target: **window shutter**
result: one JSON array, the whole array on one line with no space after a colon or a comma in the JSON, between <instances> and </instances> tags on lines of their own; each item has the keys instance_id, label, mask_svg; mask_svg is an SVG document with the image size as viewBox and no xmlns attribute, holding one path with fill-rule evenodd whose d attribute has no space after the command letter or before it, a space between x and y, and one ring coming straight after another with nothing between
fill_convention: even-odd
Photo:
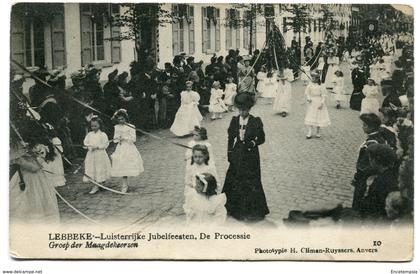
<instances>
[{"instance_id":1,"label":"window shutter","mask_svg":"<svg viewBox=\"0 0 420 274\"><path fill-rule=\"evenodd\" d=\"M207 32L209 31L207 28L207 12L206 14L207 9L204 7L202 7L202 49L203 53L207 53L207 44L208 46L207 39Z\"/></svg>"},{"instance_id":2,"label":"window shutter","mask_svg":"<svg viewBox=\"0 0 420 274\"><path fill-rule=\"evenodd\" d=\"M226 9L226 17L227 21L226 28L226 50L230 49L231 47L231 29L230 24L231 26L230 17L230 10L228 9Z\"/></svg>"},{"instance_id":3,"label":"window shutter","mask_svg":"<svg viewBox=\"0 0 420 274\"><path fill-rule=\"evenodd\" d=\"M22 19L17 16L11 16L12 20L11 21L11 55L13 59L23 65L25 65L25 42L24 23L23 19Z\"/></svg>"},{"instance_id":4,"label":"window shutter","mask_svg":"<svg viewBox=\"0 0 420 274\"><path fill-rule=\"evenodd\" d=\"M236 48L238 49L242 48L240 46L241 39L240 38L240 26L237 24L235 24L236 32ZM236 12L236 21L239 22L240 18L240 14L238 10Z\"/></svg>"},{"instance_id":5,"label":"window shutter","mask_svg":"<svg viewBox=\"0 0 420 274\"><path fill-rule=\"evenodd\" d=\"M177 19L176 18L172 24L172 39L173 55L175 55L179 54L179 24Z\"/></svg>"},{"instance_id":6,"label":"window shutter","mask_svg":"<svg viewBox=\"0 0 420 274\"><path fill-rule=\"evenodd\" d=\"M82 9L81 14L81 38L82 60L82 66L86 65L92 62L92 53L93 55L92 48L92 29L91 12ZM84 5L90 5L88 4L81 4Z\"/></svg>"},{"instance_id":7,"label":"window shutter","mask_svg":"<svg viewBox=\"0 0 420 274\"><path fill-rule=\"evenodd\" d=\"M120 36L120 27L118 26L113 25L111 21L111 59L112 63L117 63L121 62L121 43L118 39ZM119 4L111 4L111 11L113 16L118 16L120 11L119 10Z\"/></svg>"},{"instance_id":8,"label":"window shutter","mask_svg":"<svg viewBox=\"0 0 420 274\"><path fill-rule=\"evenodd\" d=\"M185 35L184 34L185 28L184 24L185 22L185 18L180 18L178 22L179 22L179 50L180 52L184 52L185 49L184 44L184 39Z\"/></svg>"},{"instance_id":9,"label":"window shutter","mask_svg":"<svg viewBox=\"0 0 420 274\"><path fill-rule=\"evenodd\" d=\"M216 9L216 16L217 20L215 28L215 50L216 52L220 51L221 47L221 42L220 25L220 10L218 9Z\"/></svg>"},{"instance_id":10,"label":"window shutter","mask_svg":"<svg viewBox=\"0 0 420 274\"><path fill-rule=\"evenodd\" d=\"M283 33L286 33L287 31L287 18L285 17L283 17Z\"/></svg>"},{"instance_id":11,"label":"window shutter","mask_svg":"<svg viewBox=\"0 0 420 274\"><path fill-rule=\"evenodd\" d=\"M51 25L52 45L52 54L53 68L63 67L66 65L65 48L65 38L64 15L64 10L63 13L55 14L52 19Z\"/></svg>"},{"instance_id":12,"label":"window shutter","mask_svg":"<svg viewBox=\"0 0 420 274\"><path fill-rule=\"evenodd\" d=\"M195 52L195 42L194 23L194 6L189 6L189 11L188 15L190 20L191 20L188 26L189 34L189 54L194 54Z\"/></svg>"}]
</instances>

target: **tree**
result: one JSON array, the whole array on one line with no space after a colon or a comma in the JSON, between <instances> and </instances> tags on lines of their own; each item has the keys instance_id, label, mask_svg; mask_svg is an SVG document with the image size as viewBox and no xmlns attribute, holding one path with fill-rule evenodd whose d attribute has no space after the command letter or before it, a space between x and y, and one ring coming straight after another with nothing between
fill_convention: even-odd
<instances>
[{"instance_id":1,"label":"tree","mask_svg":"<svg viewBox=\"0 0 420 274\"><path fill-rule=\"evenodd\" d=\"M265 23L270 20L271 14L272 13L267 10L271 10L272 4L241 4L233 4L226 17L225 24L227 26L234 26L235 28L244 27L248 28L249 33L248 38L249 36L248 51L251 56L255 46L253 42L257 24L258 24L258 18L261 17L265 18ZM242 18L234 15L238 10L243 10L243 14ZM274 18L274 8L272 16Z\"/></svg>"},{"instance_id":2,"label":"tree","mask_svg":"<svg viewBox=\"0 0 420 274\"><path fill-rule=\"evenodd\" d=\"M176 15L162 8L162 4L158 3L125 3L120 5L125 9L122 14L114 15L112 18L112 25L115 26L122 27L119 36L111 38L111 40L131 40L135 41L135 48L137 55L137 62L142 63L146 60L150 46L148 43L155 30L159 25L163 25L167 23L172 23L173 19Z\"/></svg>"},{"instance_id":3,"label":"tree","mask_svg":"<svg viewBox=\"0 0 420 274\"><path fill-rule=\"evenodd\" d=\"M308 9L308 4L292 4L288 6L284 9L294 15L291 19L291 21L286 21L286 28L287 30L292 29L294 33L298 33L299 37L299 47L301 47L301 33L306 30L309 26L310 22L310 17Z\"/></svg>"}]
</instances>

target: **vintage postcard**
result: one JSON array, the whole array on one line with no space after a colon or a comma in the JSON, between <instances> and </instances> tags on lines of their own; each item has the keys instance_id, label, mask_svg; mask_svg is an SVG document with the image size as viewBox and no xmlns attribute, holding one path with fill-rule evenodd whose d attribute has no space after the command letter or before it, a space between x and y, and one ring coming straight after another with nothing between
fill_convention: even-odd
<instances>
[{"instance_id":1,"label":"vintage postcard","mask_svg":"<svg viewBox=\"0 0 420 274\"><path fill-rule=\"evenodd\" d=\"M9 177L10 225L10 256L21 259L249 260L386 261L405 262L413 259L414 173L414 80L413 8L407 5L379 4L287 4L220 3L216 4L140 3L16 3L10 6L10 173Z\"/></svg>"}]
</instances>

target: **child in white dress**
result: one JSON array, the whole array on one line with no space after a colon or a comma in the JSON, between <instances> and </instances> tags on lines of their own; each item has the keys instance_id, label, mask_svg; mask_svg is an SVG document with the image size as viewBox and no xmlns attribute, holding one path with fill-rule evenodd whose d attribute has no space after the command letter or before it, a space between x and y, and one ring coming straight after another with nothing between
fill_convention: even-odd
<instances>
[{"instance_id":1,"label":"child in white dress","mask_svg":"<svg viewBox=\"0 0 420 274\"><path fill-rule=\"evenodd\" d=\"M191 148L191 149L187 149L185 155L185 159L187 163L186 166L187 168L190 164L191 166L192 154L192 148L197 144L204 145L207 147L209 154L210 159L209 160L209 166L211 166L216 171L212 146L211 145L208 141L208 137L206 128L202 127L196 127L193 133L193 140L189 141L187 146Z\"/></svg>"},{"instance_id":2,"label":"child in white dress","mask_svg":"<svg viewBox=\"0 0 420 274\"><path fill-rule=\"evenodd\" d=\"M212 113L211 120L220 119L222 118L222 113L228 110L224 103L223 98L224 93L222 89L219 81L215 81L212 86L211 93L209 108L209 112L211 112Z\"/></svg>"},{"instance_id":3,"label":"child in white dress","mask_svg":"<svg viewBox=\"0 0 420 274\"><path fill-rule=\"evenodd\" d=\"M58 137L53 137L55 138L52 138L51 142L53 146L54 154L54 159L50 161L44 161L43 164L43 169L47 171L47 175L52 183L54 187L60 186L64 186L66 182L66 180L64 176L64 171L63 162L62 158L61 153L63 153L63 149L61 141Z\"/></svg>"},{"instance_id":4,"label":"child in white dress","mask_svg":"<svg viewBox=\"0 0 420 274\"><path fill-rule=\"evenodd\" d=\"M280 113L285 118L290 111L291 109L291 101L292 97L291 90L291 85L287 78L284 74L279 73L279 79L277 91L277 95L274 102L273 107L273 109L275 113Z\"/></svg>"},{"instance_id":5,"label":"child in white dress","mask_svg":"<svg viewBox=\"0 0 420 274\"><path fill-rule=\"evenodd\" d=\"M192 155L190 163L186 168L185 177L185 194L195 188L196 175L203 173L208 173L216 177L217 177L215 167L209 164L210 159L209 152L206 145L198 144L192 148ZM216 190L219 194L221 191L221 185L218 185Z\"/></svg>"},{"instance_id":6,"label":"child in white dress","mask_svg":"<svg viewBox=\"0 0 420 274\"><path fill-rule=\"evenodd\" d=\"M196 174L194 188L190 192L186 193L185 202L183 207L186 217L187 224L202 225L219 225L224 223L226 219L227 213L225 206L226 202L226 196L224 193L218 194L216 190L217 182L214 176L208 173Z\"/></svg>"},{"instance_id":7,"label":"child in white dress","mask_svg":"<svg viewBox=\"0 0 420 274\"><path fill-rule=\"evenodd\" d=\"M373 113L379 116L379 100L378 102L379 91L378 86L376 86L375 82L372 78L368 78L366 86L365 84L362 91L365 97L362 101L361 106L361 113L359 114L369 113Z\"/></svg>"},{"instance_id":8,"label":"child in white dress","mask_svg":"<svg viewBox=\"0 0 420 274\"><path fill-rule=\"evenodd\" d=\"M324 86L321 86L320 80L320 76L317 72L311 73L312 81L307 87L305 91L306 100L307 104L307 108L305 118L305 124L308 128L308 132L306 136L307 140L312 138L312 128L316 126L316 137L319 138L321 137L320 132L320 127L326 127L330 125L330 121L328 112L327 107L325 102L326 96L326 91Z\"/></svg>"},{"instance_id":9,"label":"child in white dress","mask_svg":"<svg viewBox=\"0 0 420 274\"><path fill-rule=\"evenodd\" d=\"M109 141L107 135L101 131L101 127L102 123L101 119L96 116L93 116L90 122L91 130L86 136L84 140L84 146L88 151L86 155L85 162L85 175L83 179L84 182L90 182L94 181L101 184L107 180L111 177L111 165L110 160L106 151L109 144ZM95 184L89 194L94 194L99 191L99 187Z\"/></svg>"},{"instance_id":10,"label":"child in white dress","mask_svg":"<svg viewBox=\"0 0 420 274\"><path fill-rule=\"evenodd\" d=\"M135 127L128 123L128 115L126 109L120 109L113 115L113 119L117 120L118 124L114 125L114 137L113 142L118 144L113 154L111 155L112 163L111 175L114 177L123 177L121 192L126 193L128 190L128 176L133 177L140 175L144 170L142 157L141 156L135 145L136 137L136 132L134 128Z\"/></svg>"},{"instance_id":11,"label":"child in white dress","mask_svg":"<svg viewBox=\"0 0 420 274\"><path fill-rule=\"evenodd\" d=\"M334 97L336 104L336 109L340 109L341 107L341 103L346 100L346 98L344 94L344 82L343 73L340 69L335 72L335 76L332 81L333 81L334 86L333 89Z\"/></svg>"},{"instance_id":12,"label":"child in white dress","mask_svg":"<svg viewBox=\"0 0 420 274\"><path fill-rule=\"evenodd\" d=\"M277 85L277 77L273 75L273 72L269 71L271 72L267 73L267 76L264 81L265 85L263 93L262 92L261 97L266 98L275 98L277 94L276 95Z\"/></svg>"},{"instance_id":13,"label":"child in white dress","mask_svg":"<svg viewBox=\"0 0 420 274\"><path fill-rule=\"evenodd\" d=\"M199 126L203 118L198 108L200 97L198 93L192 90L193 82L188 80L186 83L186 90L181 92L181 105L178 110L176 114L175 119L170 129L171 132L178 136L184 136L192 133L195 127L195 126Z\"/></svg>"},{"instance_id":14,"label":"child in white dress","mask_svg":"<svg viewBox=\"0 0 420 274\"><path fill-rule=\"evenodd\" d=\"M226 106L227 106L229 111L233 111L234 105L233 99L237 92L237 86L234 82L233 83L234 79L230 74L227 78L228 83L225 84L224 98L224 102Z\"/></svg>"},{"instance_id":15,"label":"child in white dress","mask_svg":"<svg viewBox=\"0 0 420 274\"><path fill-rule=\"evenodd\" d=\"M266 68L265 66L262 66L260 71L257 74L258 83L256 87L256 89L260 96L263 92L264 94L265 85L265 81L267 77L267 73Z\"/></svg>"}]
</instances>

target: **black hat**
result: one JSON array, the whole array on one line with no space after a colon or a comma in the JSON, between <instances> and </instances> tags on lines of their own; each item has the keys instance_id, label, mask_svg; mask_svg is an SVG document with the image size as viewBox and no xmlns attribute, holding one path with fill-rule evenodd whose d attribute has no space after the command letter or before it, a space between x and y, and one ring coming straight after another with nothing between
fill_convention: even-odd
<instances>
[{"instance_id":1,"label":"black hat","mask_svg":"<svg viewBox=\"0 0 420 274\"><path fill-rule=\"evenodd\" d=\"M189 56L186 60L187 62L191 62L194 61L194 57L193 56Z\"/></svg>"},{"instance_id":2,"label":"black hat","mask_svg":"<svg viewBox=\"0 0 420 274\"><path fill-rule=\"evenodd\" d=\"M122 71L122 73L118 75L118 81L122 81L126 79L128 77L128 73L124 71L123 73Z\"/></svg>"},{"instance_id":3,"label":"black hat","mask_svg":"<svg viewBox=\"0 0 420 274\"><path fill-rule=\"evenodd\" d=\"M108 75L108 79L112 79L116 76L118 75L118 69L115 69L115 70L109 73Z\"/></svg>"},{"instance_id":4,"label":"black hat","mask_svg":"<svg viewBox=\"0 0 420 274\"><path fill-rule=\"evenodd\" d=\"M253 94L249 92L240 92L242 93L238 93L234 98L234 102L235 106L239 109L244 109L242 108L249 109L253 107L255 103L254 94Z\"/></svg>"}]
</instances>

